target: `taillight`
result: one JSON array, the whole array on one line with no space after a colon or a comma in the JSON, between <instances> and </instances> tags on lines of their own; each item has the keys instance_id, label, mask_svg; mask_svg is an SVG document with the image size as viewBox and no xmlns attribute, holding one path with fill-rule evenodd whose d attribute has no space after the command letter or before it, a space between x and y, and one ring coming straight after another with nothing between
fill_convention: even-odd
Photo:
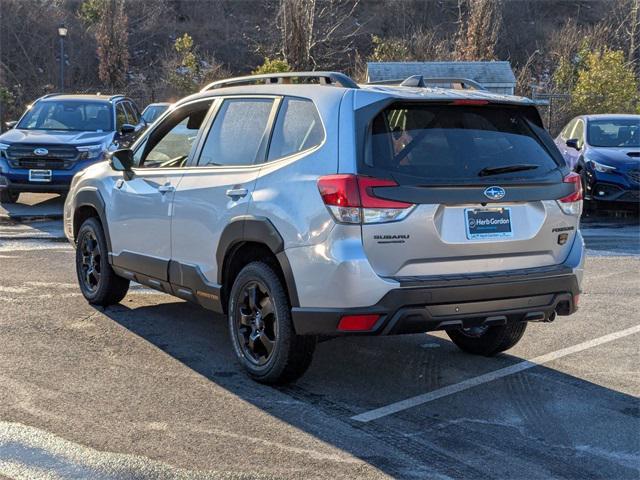
<instances>
[{"instance_id":1,"label":"taillight","mask_svg":"<svg viewBox=\"0 0 640 480\"><path fill-rule=\"evenodd\" d=\"M580 214L583 195L582 183L580 175L574 172L573 171L563 179L563 183L569 183L573 184L574 190L572 193L558 200L558 204L565 214Z\"/></svg>"},{"instance_id":2,"label":"taillight","mask_svg":"<svg viewBox=\"0 0 640 480\"><path fill-rule=\"evenodd\" d=\"M392 180L345 174L322 176L318 181L318 187L324 203L338 222L355 224L364 223L382 223L403 220L412 210L415 204L384 199L376 196L373 189L380 187L392 187L398 184Z\"/></svg>"}]
</instances>

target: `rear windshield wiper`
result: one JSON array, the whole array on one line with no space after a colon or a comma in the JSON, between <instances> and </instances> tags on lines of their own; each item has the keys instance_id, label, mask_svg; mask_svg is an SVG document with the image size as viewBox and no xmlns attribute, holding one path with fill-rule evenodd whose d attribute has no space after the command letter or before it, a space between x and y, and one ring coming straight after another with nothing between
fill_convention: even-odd
<instances>
[{"instance_id":1,"label":"rear windshield wiper","mask_svg":"<svg viewBox=\"0 0 640 480\"><path fill-rule=\"evenodd\" d=\"M504 173L509 173L536 169L540 166L533 164L514 164L512 165L508 165L492 167L486 167L479 171L478 176L482 177L496 175Z\"/></svg>"}]
</instances>

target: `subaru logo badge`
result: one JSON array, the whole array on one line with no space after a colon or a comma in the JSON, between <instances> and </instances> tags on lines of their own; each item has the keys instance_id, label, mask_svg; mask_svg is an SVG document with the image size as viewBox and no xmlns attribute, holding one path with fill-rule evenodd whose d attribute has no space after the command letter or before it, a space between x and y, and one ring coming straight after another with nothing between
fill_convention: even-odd
<instances>
[{"instance_id":1,"label":"subaru logo badge","mask_svg":"<svg viewBox=\"0 0 640 480\"><path fill-rule=\"evenodd\" d=\"M505 190L501 187L497 186L493 186L486 188L484 191L484 195L488 198L492 200L498 200L502 199L505 195L506 194Z\"/></svg>"},{"instance_id":2,"label":"subaru logo badge","mask_svg":"<svg viewBox=\"0 0 640 480\"><path fill-rule=\"evenodd\" d=\"M35 155L42 156L46 155L49 153L47 149L45 148L35 148L33 152Z\"/></svg>"}]
</instances>

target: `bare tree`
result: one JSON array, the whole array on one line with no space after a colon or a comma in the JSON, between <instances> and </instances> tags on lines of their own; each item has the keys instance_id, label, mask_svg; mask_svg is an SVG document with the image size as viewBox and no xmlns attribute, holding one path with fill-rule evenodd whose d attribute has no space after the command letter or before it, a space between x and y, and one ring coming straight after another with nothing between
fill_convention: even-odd
<instances>
[{"instance_id":1,"label":"bare tree","mask_svg":"<svg viewBox=\"0 0 640 480\"><path fill-rule=\"evenodd\" d=\"M280 53L290 66L296 70L315 69L319 67L336 66L344 64L352 50L354 41L359 34L362 26L355 20L354 13L359 4L359 0L280 0L277 25L281 35L280 44Z\"/></svg>"},{"instance_id":2,"label":"bare tree","mask_svg":"<svg viewBox=\"0 0 640 480\"><path fill-rule=\"evenodd\" d=\"M99 79L111 88L119 88L125 84L128 67L129 56L128 49L128 18L124 10L124 0L104 0L96 33L97 49L99 60Z\"/></svg>"},{"instance_id":3,"label":"bare tree","mask_svg":"<svg viewBox=\"0 0 640 480\"><path fill-rule=\"evenodd\" d=\"M456 36L455 55L456 59L465 61L492 60L497 56L495 50L502 19L501 2L497 0L458 0L459 26Z\"/></svg>"},{"instance_id":4,"label":"bare tree","mask_svg":"<svg viewBox=\"0 0 640 480\"><path fill-rule=\"evenodd\" d=\"M631 9L626 28L626 34L629 40L628 53L628 60L633 66L636 73L640 74L640 14L640 0L631 0Z\"/></svg>"}]
</instances>

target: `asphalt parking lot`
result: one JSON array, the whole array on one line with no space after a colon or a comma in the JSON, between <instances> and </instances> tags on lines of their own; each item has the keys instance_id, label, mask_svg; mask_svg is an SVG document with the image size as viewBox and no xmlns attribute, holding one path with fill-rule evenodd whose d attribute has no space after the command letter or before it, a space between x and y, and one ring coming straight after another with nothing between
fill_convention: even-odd
<instances>
[{"instance_id":1,"label":"asphalt parking lot","mask_svg":"<svg viewBox=\"0 0 640 480\"><path fill-rule=\"evenodd\" d=\"M295 385L273 389L247 380L234 361L223 318L182 301L138 286L133 288L122 304L102 310L87 305L76 286L72 248L64 241L57 213L62 203L55 196L23 195L24 204L0 211L0 477L22 479L113 478L132 479L183 478L522 478L587 478L636 479L640 478L640 232L637 217L595 217L583 223L588 255L580 311L572 317L560 317L552 324L530 324L523 340L508 353L490 359L462 354L442 333L381 338L342 338L320 343L309 372Z\"/></svg>"}]
</instances>

